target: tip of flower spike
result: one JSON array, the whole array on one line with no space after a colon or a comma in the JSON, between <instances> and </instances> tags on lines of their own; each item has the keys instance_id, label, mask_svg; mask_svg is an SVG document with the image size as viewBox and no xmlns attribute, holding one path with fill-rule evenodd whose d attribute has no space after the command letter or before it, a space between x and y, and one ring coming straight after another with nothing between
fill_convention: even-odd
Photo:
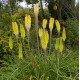
<instances>
[{"instance_id":1,"label":"tip of flower spike","mask_svg":"<svg viewBox=\"0 0 80 80\"><path fill-rule=\"evenodd\" d=\"M31 16L30 15L26 15L25 18L25 26L28 32L30 30L31 26Z\"/></svg>"},{"instance_id":2,"label":"tip of flower spike","mask_svg":"<svg viewBox=\"0 0 80 80\"><path fill-rule=\"evenodd\" d=\"M12 25L13 31L16 37L18 37L19 32L18 29L18 24L16 22L12 22Z\"/></svg>"},{"instance_id":3,"label":"tip of flower spike","mask_svg":"<svg viewBox=\"0 0 80 80\"><path fill-rule=\"evenodd\" d=\"M62 37L60 37L59 49L60 52L64 51L63 50L63 44Z\"/></svg>"},{"instance_id":4,"label":"tip of flower spike","mask_svg":"<svg viewBox=\"0 0 80 80\"><path fill-rule=\"evenodd\" d=\"M58 50L59 46L59 38L56 38L55 49L56 50Z\"/></svg>"},{"instance_id":5,"label":"tip of flower spike","mask_svg":"<svg viewBox=\"0 0 80 80\"><path fill-rule=\"evenodd\" d=\"M47 19L43 19L43 20L42 24L44 30L45 29L47 24Z\"/></svg>"},{"instance_id":6,"label":"tip of flower spike","mask_svg":"<svg viewBox=\"0 0 80 80\"><path fill-rule=\"evenodd\" d=\"M11 35L9 38L9 45L10 49L13 49L13 41Z\"/></svg>"},{"instance_id":7,"label":"tip of flower spike","mask_svg":"<svg viewBox=\"0 0 80 80\"><path fill-rule=\"evenodd\" d=\"M38 31L40 39L42 38L43 33L43 29L41 28L40 27Z\"/></svg>"},{"instance_id":8,"label":"tip of flower spike","mask_svg":"<svg viewBox=\"0 0 80 80\"><path fill-rule=\"evenodd\" d=\"M60 24L58 20L55 20L55 23L58 33L60 33Z\"/></svg>"},{"instance_id":9,"label":"tip of flower spike","mask_svg":"<svg viewBox=\"0 0 80 80\"><path fill-rule=\"evenodd\" d=\"M50 31L52 31L54 24L54 18L51 17L49 21L49 27Z\"/></svg>"},{"instance_id":10,"label":"tip of flower spike","mask_svg":"<svg viewBox=\"0 0 80 80\"><path fill-rule=\"evenodd\" d=\"M39 12L39 4L37 3L38 4L34 4L34 12L37 16Z\"/></svg>"},{"instance_id":11,"label":"tip of flower spike","mask_svg":"<svg viewBox=\"0 0 80 80\"><path fill-rule=\"evenodd\" d=\"M25 30L22 24L20 24L20 33L22 38L24 39L25 35Z\"/></svg>"}]
</instances>

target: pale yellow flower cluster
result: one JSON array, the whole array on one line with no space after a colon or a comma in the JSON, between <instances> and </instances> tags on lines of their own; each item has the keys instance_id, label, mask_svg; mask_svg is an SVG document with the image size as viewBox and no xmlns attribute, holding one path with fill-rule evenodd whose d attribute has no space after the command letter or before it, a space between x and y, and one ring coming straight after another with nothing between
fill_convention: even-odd
<instances>
[{"instance_id":1,"label":"pale yellow flower cluster","mask_svg":"<svg viewBox=\"0 0 80 80\"><path fill-rule=\"evenodd\" d=\"M55 49L60 51L61 53L63 50L63 46L62 37L58 38L56 38Z\"/></svg>"},{"instance_id":2,"label":"pale yellow flower cluster","mask_svg":"<svg viewBox=\"0 0 80 80\"><path fill-rule=\"evenodd\" d=\"M20 28L19 28L18 27L18 26L17 22L12 22L12 26L13 32L17 39L18 39L19 34L19 30L20 29L20 33L21 36L23 40L24 40L26 33L25 34L25 30L26 27L27 32L29 33L30 32L31 24L31 16L27 14L25 17L25 24L25 28L24 27L23 24L20 24ZM47 48L47 47L49 40L49 34L47 30L46 29L47 23L48 23L47 19L43 19L42 26L44 28L39 28L39 32L38 30L39 34L39 35L41 46L43 49L44 50L48 49ZM62 36L57 38L56 37L55 49L60 51L61 53L63 50L63 41L67 40L66 39L66 31L64 27L63 26ZM51 34L54 27L54 23L55 23L57 31L58 31L58 35L59 34L61 29L59 21L54 19L54 18L51 17L49 21L49 27ZM22 43L19 43L19 56L18 54L19 59L22 59L23 58L22 47ZM40 5L36 4L34 6L34 11L35 15L38 15L39 11L39 6ZM10 35L9 42L9 46L11 50L13 47L13 41L11 36Z\"/></svg>"},{"instance_id":3,"label":"pale yellow flower cluster","mask_svg":"<svg viewBox=\"0 0 80 80\"><path fill-rule=\"evenodd\" d=\"M64 27L63 26L62 37L58 38L56 38L55 49L60 51L61 53L63 51L63 47L64 47L63 43L66 39L66 31Z\"/></svg>"},{"instance_id":4,"label":"pale yellow flower cluster","mask_svg":"<svg viewBox=\"0 0 80 80\"><path fill-rule=\"evenodd\" d=\"M48 31L41 28L39 28L39 34L41 45L44 50L46 50L48 43L49 40L49 36Z\"/></svg>"}]
</instances>

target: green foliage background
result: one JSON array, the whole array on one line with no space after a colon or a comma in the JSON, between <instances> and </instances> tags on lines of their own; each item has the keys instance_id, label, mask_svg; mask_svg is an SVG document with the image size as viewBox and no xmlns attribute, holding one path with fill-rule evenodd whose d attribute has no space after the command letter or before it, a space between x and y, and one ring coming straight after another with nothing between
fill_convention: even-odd
<instances>
[{"instance_id":1,"label":"green foliage background","mask_svg":"<svg viewBox=\"0 0 80 80\"><path fill-rule=\"evenodd\" d=\"M20 7L17 7L13 9L13 5L14 5L11 1L11 7L13 11L13 12L10 11L10 7L8 6L2 9L2 15L0 19L0 80L54 80L52 79L56 80L57 73L56 72L57 68L56 67L55 53L58 53L54 50L55 38L51 41L53 41L52 47L53 46L52 54L47 54L46 58L44 58L46 57L41 55L36 52L37 43L35 43L36 41L35 24L35 20L33 12L33 8L31 9L28 8L24 9ZM75 16L76 17L69 16L69 18L63 23L65 23L64 27L66 27L67 37L65 44L65 47L63 53L63 57L61 58L59 74L60 80L79 80L78 77L78 65L79 67L78 61L78 57L79 35L79 30L78 11L78 4L71 14L73 13ZM16 21L18 24L18 26L21 22L24 26L24 19L26 14L30 14L32 19L31 30L30 44L31 48L31 53L30 55L26 54L25 56L25 51L23 52L24 54L24 59L20 61L18 58L18 44L16 43L16 39L14 35L10 34L13 33L12 30L11 22L14 21ZM13 50L10 50L9 47L8 42L9 44L9 36L12 35L14 43L14 47ZM43 19L42 14L42 10L40 10L39 15L39 27L42 27L42 21ZM48 9L44 9L44 13L46 18L47 18L49 22L49 19L50 15ZM25 41L26 51L27 54L28 52L28 47L29 49L27 42L27 38L23 41ZM55 35L57 34L55 30L55 34L52 35ZM28 1L30 0L25 0ZM29 1L28 3L30 3ZM33 3L35 3L34 1ZM26 35L27 37L27 34Z\"/></svg>"}]
</instances>

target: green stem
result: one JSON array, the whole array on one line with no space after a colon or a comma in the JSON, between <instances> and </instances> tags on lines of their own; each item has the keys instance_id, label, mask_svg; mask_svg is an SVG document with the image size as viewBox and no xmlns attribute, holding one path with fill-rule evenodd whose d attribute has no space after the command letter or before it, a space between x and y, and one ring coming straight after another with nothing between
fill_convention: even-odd
<instances>
[{"instance_id":1,"label":"green stem","mask_svg":"<svg viewBox=\"0 0 80 80\"><path fill-rule=\"evenodd\" d=\"M44 55L46 55L46 50L44 50Z\"/></svg>"},{"instance_id":2,"label":"green stem","mask_svg":"<svg viewBox=\"0 0 80 80\"><path fill-rule=\"evenodd\" d=\"M18 36L16 36L17 44L18 46Z\"/></svg>"},{"instance_id":3,"label":"green stem","mask_svg":"<svg viewBox=\"0 0 80 80\"><path fill-rule=\"evenodd\" d=\"M50 31L50 43L49 54L51 53L51 47L52 35L52 31Z\"/></svg>"},{"instance_id":4,"label":"green stem","mask_svg":"<svg viewBox=\"0 0 80 80\"><path fill-rule=\"evenodd\" d=\"M55 51L55 55L56 61L56 68L57 66L57 61L58 63L57 59L58 61L57 56L57 51Z\"/></svg>"},{"instance_id":5,"label":"green stem","mask_svg":"<svg viewBox=\"0 0 80 80\"><path fill-rule=\"evenodd\" d=\"M41 37L40 40L40 49L42 55L42 51L41 42Z\"/></svg>"},{"instance_id":6,"label":"green stem","mask_svg":"<svg viewBox=\"0 0 80 80\"><path fill-rule=\"evenodd\" d=\"M38 34L38 15L35 14L35 27L36 31L37 41L38 52L40 52L39 49L39 45Z\"/></svg>"},{"instance_id":7,"label":"green stem","mask_svg":"<svg viewBox=\"0 0 80 80\"><path fill-rule=\"evenodd\" d=\"M38 49L39 54L40 53L39 46L38 34L38 31L37 33L37 43L38 47L37 45Z\"/></svg>"},{"instance_id":8,"label":"green stem","mask_svg":"<svg viewBox=\"0 0 80 80\"><path fill-rule=\"evenodd\" d=\"M29 52L30 54L30 44L29 39L30 41L30 34L28 30L28 42Z\"/></svg>"},{"instance_id":9,"label":"green stem","mask_svg":"<svg viewBox=\"0 0 80 80\"><path fill-rule=\"evenodd\" d=\"M58 52L57 55L57 80L59 80L59 57L60 57Z\"/></svg>"},{"instance_id":10,"label":"green stem","mask_svg":"<svg viewBox=\"0 0 80 80\"><path fill-rule=\"evenodd\" d=\"M26 53L25 44L24 39L23 37L22 41L23 39L23 45L25 55Z\"/></svg>"},{"instance_id":11,"label":"green stem","mask_svg":"<svg viewBox=\"0 0 80 80\"><path fill-rule=\"evenodd\" d=\"M60 32L58 32L58 37L60 37Z\"/></svg>"},{"instance_id":12,"label":"green stem","mask_svg":"<svg viewBox=\"0 0 80 80\"><path fill-rule=\"evenodd\" d=\"M47 59L46 52L46 48L44 51L44 63L46 67L46 57Z\"/></svg>"}]
</instances>

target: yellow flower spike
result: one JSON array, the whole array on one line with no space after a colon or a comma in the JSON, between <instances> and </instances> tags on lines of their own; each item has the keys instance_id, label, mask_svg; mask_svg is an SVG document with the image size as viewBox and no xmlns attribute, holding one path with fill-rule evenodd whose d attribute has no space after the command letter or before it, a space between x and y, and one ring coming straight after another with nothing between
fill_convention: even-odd
<instances>
[{"instance_id":1,"label":"yellow flower spike","mask_svg":"<svg viewBox=\"0 0 80 80\"><path fill-rule=\"evenodd\" d=\"M9 46L11 50L13 47L13 41L11 36L10 35L9 42Z\"/></svg>"},{"instance_id":2,"label":"yellow flower spike","mask_svg":"<svg viewBox=\"0 0 80 80\"><path fill-rule=\"evenodd\" d=\"M34 4L34 12L37 16L39 12L39 4Z\"/></svg>"},{"instance_id":3,"label":"yellow flower spike","mask_svg":"<svg viewBox=\"0 0 80 80\"><path fill-rule=\"evenodd\" d=\"M63 50L63 46L62 37L60 37L59 49L60 52L64 51Z\"/></svg>"},{"instance_id":4,"label":"yellow flower spike","mask_svg":"<svg viewBox=\"0 0 80 80\"><path fill-rule=\"evenodd\" d=\"M56 38L55 49L56 50L58 50L59 46L59 38Z\"/></svg>"},{"instance_id":5,"label":"yellow flower spike","mask_svg":"<svg viewBox=\"0 0 80 80\"><path fill-rule=\"evenodd\" d=\"M39 28L39 34L40 40L42 37L43 33L43 29L41 28Z\"/></svg>"},{"instance_id":6,"label":"yellow flower spike","mask_svg":"<svg viewBox=\"0 0 80 80\"><path fill-rule=\"evenodd\" d=\"M67 40L66 39L66 32L65 27L63 27L62 36L63 41Z\"/></svg>"},{"instance_id":7,"label":"yellow flower spike","mask_svg":"<svg viewBox=\"0 0 80 80\"><path fill-rule=\"evenodd\" d=\"M46 39L48 40L46 40L48 44L49 36L47 29L45 32Z\"/></svg>"},{"instance_id":8,"label":"yellow flower spike","mask_svg":"<svg viewBox=\"0 0 80 80\"><path fill-rule=\"evenodd\" d=\"M18 54L19 59L23 59L22 47L22 43L19 43L19 56Z\"/></svg>"},{"instance_id":9,"label":"yellow flower spike","mask_svg":"<svg viewBox=\"0 0 80 80\"><path fill-rule=\"evenodd\" d=\"M44 50L46 50L49 38L49 36L48 31L44 30L43 33L43 35L41 41L41 45Z\"/></svg>"},{"instance_id":10,"label":"yellow flower spike","mask_svg":"<svg viewBox=\"0 0 80 80\"><path fill-rule=\"evenodd\" d=\"M60 24L58 20L55 20L55 23L58 33L60 32Z\"/></svg>"},{"instance_id":11,"label":"yellow flower spike","mask_svg":"<svg viewBox=\"0 0 80 80\"><path fill-rule=\"evenodd\" d=\"M31 16L30 15L26 15L25 18L25 26L28 32L29 32L29 31L31 27Z\"/></svg>"},{"instance_id":12,"label":"yellow flower spike","mask_svg":"<svg viewBox=\"0 0 80 80\"><path fill-rule=\"evenodd\" d=\"M22 24L20 24L20 33L22 38L24 39L25 35L25 30Z\"/></svg>"},{"instance_id":13,"label":"yellow flower spike","mask_svg":"<svg viewBox=\"0 0 80 80\"><path fill-rule=\"evenodd\" d=\"M47 24L47 19L43 19L43 24L42 22L43 29L45 29Z\"/></svg>"},{"instance_id":14,"label":"yellow flower spike","mask_svg":"<svg viewBox=\"0 0 80 80\"><path fill-rule=\"evenodd\" d=\"M12 22L12 25L13 31L16 37L18 37L18 32L19 34L18 29L18 24L16 22Z\"/></svg>"},{"instance_id":15,"label":"yellow flower spike","mask_svg":"<svg viewBox=\"0 0 80 80\"><path fill-rule=\"evenodd\" d=\"M50 18L49 24L49 28L51 32L52 31L54 23L54 18Z\"/></svg>"}]
</instances>

